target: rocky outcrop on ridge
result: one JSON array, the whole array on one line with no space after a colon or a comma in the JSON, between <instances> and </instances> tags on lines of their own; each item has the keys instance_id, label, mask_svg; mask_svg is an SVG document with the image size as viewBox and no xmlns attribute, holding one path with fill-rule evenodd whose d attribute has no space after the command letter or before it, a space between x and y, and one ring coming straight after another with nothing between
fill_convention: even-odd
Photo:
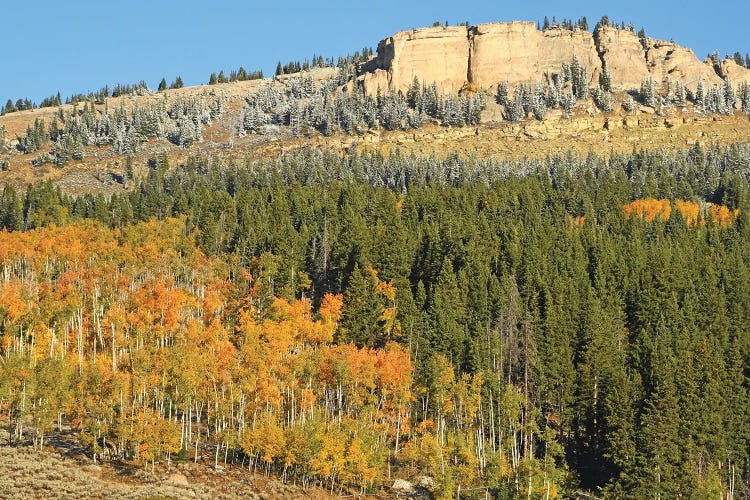
<instances>
[{"instance_id":1,"label":"rocky outcrop on ridge","mask_svg":"<svg viewBox=\"0 0 750 500\"><path fill-rule=\"evenodd\" d=\"M599 28L596 32L596 46L599 54L610 75L613 88L617 90L635 89L639 87L643 79L649 76L649 72L646 62L645 51L638 38L632 31L607 26Z\"/></svg>"},{"instance_id":2,"label":"rocky outcrop on ridge","mask_svg":"<svg viewBox=\"0 0 750 500\"><path fill-rule=\"evenodd\" d=\"M746 83L750 83L750 70L737 64L733 59L728 58L721 62L721 69L720 76L729 78L733 84Z\"/></svg>"},{"instance_id":3,"label":"rocky outcrop on ridge","mask_svg":"<svg viewBox=\"0 0 750 500\"><path fill-rule=\"evenodd\" d=\"M426 83L435 82L440 92L455 93L467 83L483 88L491 88L500 83L543 82L560 72L561 65L576 57L587 70L590 85L595 86L604 67L610 72L613 89L623 91L638 89L644 78L651 76L657 83L680 80L692 92L701 79L707 87L721 84L723 74L718 74L710 61L701 62L691 50L671 42L649 40L645 49L633 31L601 25L594 34L580 29L569 30L554 28L539 31L534 23L514 21L509 23L491 23L474 26L434 27L399 32L381 41L375 57L363 66L359 79L368 95L389 89L405 92L415 77ZM750 70L725 62L720 70L735 81L750 81Z\"/></svg>"},{"instance_id":4,"label":"rocky outcrop on ridge","mask_svg":"<svg viewBox=\"0 0 750 500\"><path fill-rule=\"evenodd\" d=\"M574 30L550 29L543 31L537 30L535 24L530 22L482 24L469 29L467 34L470 41L468 81L480 87L487 88L500 82L545 81L548 75L559 73L562 62L570 63L575 55L579 58L582 66L588 68L589 82L597 82L601 69L601 61L596 51L591 33L578 29Z\"/></svg>"},{"instance_id":5,"label":"rocky outcrop on ridge","mask_svg":"<svg viewBox=\"0 0 750 500\"><path fill-rule=\"evenodd\" d=\"M681 81L686 88L694 92L700 80L703 80L705 86L709 87L722 84L722 79L718 75L709 61L703 62L699 61L692 50L680 46L672 42L657 41L653 39L646 54L646 58L650 74L656 82L671 81Z\"/></svg>"},{"instance_id":6,"label":"rocky outcrop on ridge","mask_svg":"<svg viewBox=\"0 0 750 500\"><path fill-rule=\"evenodd\" d=\"M391 88L406 91L416 75L421 81L434 82L442 89L457 91L467 80L467 72L469 52L469 41L465 26L455 27L433 27L401 32L380 42L377 49L378 56L372 60L365 75L365 85L373 95L379 86L382 91Z\"/></svg>"}]
</instances>

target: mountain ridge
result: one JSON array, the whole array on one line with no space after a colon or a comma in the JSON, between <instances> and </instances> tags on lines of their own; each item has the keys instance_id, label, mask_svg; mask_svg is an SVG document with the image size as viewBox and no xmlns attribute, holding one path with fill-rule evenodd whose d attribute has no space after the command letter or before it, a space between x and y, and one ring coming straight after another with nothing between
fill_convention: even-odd
<instances>
[{"instance_id":1,"label":"mountain ridge","mask_svg":"<svg viewBox=\"0 0 750 500\"><path fill-rule=\"evenodd\" d=\"M730 59L699 61L691 51L671 42L648 39L645 43L631 30L599 25L593 34L586 30L553 28L539 31L530 21L462 26L423 28L397 33L380 41L377 55L355 68L318 68L269 78L163 90L149 95L127 95L106 98L103 104L92 102L20 111L0 116L0 175L0 183L19 188L50 179L67 192L108 192L134 185L111 180L125 178L126 160L136 164L135 172L144 171L147 160L163 154L178 164L197 154L210 154L226 161L272 157L303 147L330 149L342 153L352 150L446 156L452 153L506 158L539 157L571 150L605 155L634 149L685 148L697 142L728 144L745 140L750 132L750 121L735 110L750 105L738 98L721 112L710 110L696 102L697 81L703 81L707 91L721 92L725 77L744 86L750 79L750 71ZM446 103L484 93L481 114L458 128L420 110L411 110L396 128L377 124L345 131L337 121L326 133L308 125L306 130L287 128L291 123L276 125L278 110L262 114L263 127L245 130L245 124L263 89L274 88L274 92L293 93L300 82L308 81L315 87L333 89L328 97L317 95L318 105L329 106L335 96L369 95L370 103L382 104L377 89L389 93L385 101L402 102L416 79L421 80L423 92L432 81ZM89 120L111 121L119 109L132 118L135 109L161 108L165 130L155 136L145 136L128 152L84 140L77 155L55 162L55 135L59 136L58 122L83 121L87 107ZM167 108L187 99L208 105L221 99L223 111L217 119L206 121L196 141L184 144L166 136L179 133L179 119L167 116ZM511 118L514 101L500 102L500 86L516 83L513 93L536 91L542 86L572 100L566 104L558 100L536 118L524 105L523 114ZM23 152L23 135L38 120L55 129L40 148ZM573 81L559 74L578 64L585 92L576 99ZM656 94L649 105L635 103L645 79L652 81ZM609 109L602 108L594 91L600 91L605 68L613 92L608 92ZM689 98L673 103L673 82L684 82ZM311 113L316 106L305 96L297 103ZM452 48L461 47L458 56Z\"/></svg>"},{"instance_id":2,"label":"mountain ridge","mask_svg":"<svg viewBox=\"0 0 750 500\"><path fill-rule=\"evenodd\" d=\"M579 28L565 29L556 27L538 31L534 22L514 21L507 23L487 23L474 26L427 27L397 32L379 42L376 56L363 66L359 79L368 94L375 94L378 88L406 91L415 76L421 81L436 82L440 91L457 92L467 83L486 89L505 81L510 84L548 80L576 55L589 70L589 85L596 85L604 67L610 71L614 90L625 91L636 90L644 78L652 77L659 82L682 80L693 93L700 79L710 86L720 85L724 76L734 77L736 83L750 81L750 71L725 58L716 69L712 60L699 61L692 50L670 41L647 39L644 47L636 34L628 29L599 25L593 33Z\"/></svg>"}]
</instances>

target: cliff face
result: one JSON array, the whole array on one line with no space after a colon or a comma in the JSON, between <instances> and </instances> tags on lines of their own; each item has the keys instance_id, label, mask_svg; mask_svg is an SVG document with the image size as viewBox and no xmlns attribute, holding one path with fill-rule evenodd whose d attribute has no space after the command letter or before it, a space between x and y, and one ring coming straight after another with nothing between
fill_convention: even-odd
<instances>
[{"instance_id":1,"label":"cliff face","mask_svg":"<svg viewBox=\"0 0 750 500\"><path fill-rule=\"evenodd\" d=\"M562 62L570 63L574 56L578 56L582 65L588 68L590 81L597 82L601 67L601 62L595 49L592 35L588 32L579 30L574 31L555 29L542 32L537 30L533 22L513 22L511 23L495 23L479 25L469 30L470 44L469 81L483 88L488 88L500 82L545 81L548 75L559 73Z\"/></svg>"},{"instance_id":2,"label":"cliff face","mask_svg":"<svg viewBox=\"0 0 750 500\"><path fill-rule=\"evenodd\" d=\"M604 64L610 73L613 90L625 90L639 88L643 79L649 76L645 52L638 38L633 32L612 27L601 27L596 34L597 49Z\"/></svg>"},{"instance_id":3,"label":"cliff face","mask_svg":"<svg viewBox=\"0 0 750 500\"><path fill-rule=\"evenodd\" d=\"M680 80L691 91L695 92L699 80L703 80L705 86L709 87L722 84L722 80L716 73L711 63L699 61L691 49L684 48L672 42L653 41L649 47L646 58L650 74L656 82L660 82L669 80L674 81Z\"/></svg>"},{"instance_id":4,"label":"cliff face","mask_svg":"<svg viewBox=\"0 0 750 500\"><path fill-rule=\"evenodd\" d=\"M728 77L734 85L741 83L750 83L750 70L739 65L732 59L728 58L721 63L721 77Z\"/></svg>"},{"instance_id":5,"label":"cliff face","mask_svg":"<svg viewBox=\"0 0 750 500\"><path fill-rule=\"evenodd\" d=\"M416 75L422 81L436 83L439 88L457 91L467 80L467 70L469 54L469 44L466 27L441 27L425 28L399 33L380 42L377 50L378 56L376 60L377 68L386 71L388 84L383 90L390 88L406 91ZM377 84L382 83L382 77L378 77Z\"/></svg>"},{"instance_id":6,"label":"cliff face","mask_svg":"<svg viewBox=\"0 0 750 500\"><path fill-rule=\"evenodd\" d=\"M617 90L638 89L644 78L651 76L657 81L680 80L693 91L701 78L707 86L720 85L721 79L711 64L699 61L691 50L669 42L651 40L645 51L635 33L613 27L602 27L593 35L587 31L554 29L539 31L532 22L483 23L472 27L436 27L400 32L379 42L376 58L364 65L359 78L367 94L375 94L378 88L406 91L415 76L422 82L436 83L441 92L456 93L467 81L482 88L490 88L504 81L510 83L546 81L551 75L559 73L562 63L569 63L576 55L588 72L590 85L596 85L604 65L609 70L613 88ZM727 66L727 72L738 75L738 81L747 79L744 68Z\"/></svg>"}]
</instances>

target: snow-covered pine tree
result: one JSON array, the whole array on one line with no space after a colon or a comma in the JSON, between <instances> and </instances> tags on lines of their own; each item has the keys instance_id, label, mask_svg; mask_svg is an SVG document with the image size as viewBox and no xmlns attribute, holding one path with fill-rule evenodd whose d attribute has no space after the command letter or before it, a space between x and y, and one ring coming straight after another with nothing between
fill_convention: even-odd
<instances>
[{"instance_id":1,"label":"snow-covered pine tree","mask_svg":"<svg viewBox=\"0 0 750 500\"><path fill-rule=\"evenodd\" d=\"M497 103L503 106L507 106L509 103L509 89L508 82L502 82L498 84L496 98Z\"/></svg>"},{"instance_id":2,"label":"snow-covered pine tree","mask_svg":"<svg viewBox=\"0 0 750 500\"><path fill-rule=\"evenodd\" d=\"M250 107L246 108L243 114L241 126L240 128L243 133L247 132L255 134L259 134L263 133L265 127L269 121L268 117L258 105L251 105Z\"/></svg>"},{"instance_id":3,"label":"snow-covered pine tree","mask_svg":"<svg viewBox=\"0 0 750 500\"><path fill-rule=\"evenodd\" d=\"M695 95L695 106L698 112L705 112L706 104L706 96L704 86L702 79L700 79L697 84Z\"/></svg>"},{"instance_id":4,"label":"snow-covered pine tree","mask_svg":"<svg viewBox=\"0 0 750 500\"><path fill-rule=\"evenodd\" d=\"M611 80L611 74L605 63L603 67L602 72L600 76L600 86L603 91L610 92L612 91Z\"/></svg>"},{"instance_id":5,"label":"snow-covered pine tree","mask_svg":"<svg viewBox=\"0 0 750 500\"><path fill-rule=\"evenodd\" d=\"M568 91L563 91L561 98L561 107L564 112L566 117L568 117L572 114L576 104L576 97L572 92Z\"/></svg>"},{"instance_id":6,"label":"snow-covered pine tree","mask_svg":"<svg viewBox=\"0 0 750 500\"><path fill-rule=\"evenodd\" d=\"M738 99L740 103L741 108L744 113L750 113L750 85L746 82L742 82L738 87Z\"/></svg>"},{"instance_id":7,"label":"snow-covered pine tree","mask_svg":"<svg viewBox=\"0 0 750 500\"><path fill-rule=\"evenodd\" d=\"M514 94L514 98L506 108L506 118L510 121L519 122L525 120L525 114L523 106L522 97L519 93Z\"/></svg>"},{"instance_id":8,"label":"snow-covered pine tree","mask_svg":"<svg viewBox=\"0 0 750 500\"><path fill-rule=\"evenodd\" d=\"M592 95L594 101L597 107L604 112L607 113L612 111L612 97L611 93L605 90L601 86L594 88Z\"/></svg>"},{"instance_id":9,"label":"snow-covered pine tree","mask_svg":"<svg viewBox=\"0 0 750 500\"><path fill-rule=\"evenodd\" d=\"M639 94L639 98L644 105L655 108L657 103L657 97L654 79L649 76L642 81Z\"/></svg>"},{"instance_id":10,"label":"snow-covered pine tree","mask_svg":"<svg viewBox=\"0 0 750 500\"><path fill-rule=\"evenodd\" d=\"M722 85L722 90L725 103L730 113L734 108L736 102L736 98L733 86L731 80L726 76Z\"/></svg>"},{"instance_id":11,"label":"snow-covered pine tree","mask_svg":"<svg viewBox=\"0 0 750 500\"><path fill-rule=\"evenodd\" d=\"M680 108L684 108L686 105L686 91L684 86L681 81L677 80L674 84L672 99L674 105Z\"/></svg>"}]
</instances>

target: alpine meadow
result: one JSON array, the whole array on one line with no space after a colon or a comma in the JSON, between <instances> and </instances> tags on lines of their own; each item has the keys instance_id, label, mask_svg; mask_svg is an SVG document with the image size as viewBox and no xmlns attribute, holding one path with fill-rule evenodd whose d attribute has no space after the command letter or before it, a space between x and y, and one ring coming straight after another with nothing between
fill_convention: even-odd
<instances>
[{"instance_id":1,"label":"alpine meadow","mask_svg":"<svg viewBox=\"0 0 750 500\"><path fill-rule=\"evenodd\" d=\"M0 109L0 493L11 498L226 498L699 499L732 500L750 497L750 59L744 49L700 58L676 41L659 40L627 20L548 17L531 22L433 23L393 34L354 53L277 62L275 71L208 68L204 85L177 77L106 86L65 96L52 88L43 100L13 94Z\"/></svg>"}]
</instances>

